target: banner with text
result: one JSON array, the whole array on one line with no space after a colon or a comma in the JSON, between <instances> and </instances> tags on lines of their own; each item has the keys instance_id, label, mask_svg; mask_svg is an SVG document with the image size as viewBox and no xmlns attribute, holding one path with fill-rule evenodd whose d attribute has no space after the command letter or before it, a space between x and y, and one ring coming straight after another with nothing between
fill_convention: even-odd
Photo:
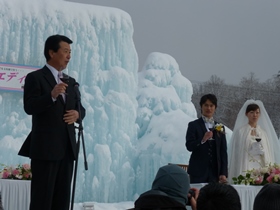
<instances>
[{"instance_id":1,"label":"banner with text","mask_svg":"<svg viewBox=\"0 0 280 210\"><path fill-rule=\"evenodd\" d=\"M35 70L39 69L39 67L31 66L20 65L5 63L0 63L0 89L14 91L23 91L23 87L25 78L28 73Z\"/></svg>"}]
</instances>

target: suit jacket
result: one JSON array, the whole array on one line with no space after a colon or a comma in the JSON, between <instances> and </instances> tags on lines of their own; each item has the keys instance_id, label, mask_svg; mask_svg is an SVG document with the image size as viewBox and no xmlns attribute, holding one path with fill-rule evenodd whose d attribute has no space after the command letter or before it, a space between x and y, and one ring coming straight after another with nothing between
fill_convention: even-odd
<instances>
[{"instance_id":1,"label":"suit jacket","mask_svg":"<svg viewBox=\"0 0 280 210\"><path fill-rule=\"evenodd\" d=\"M201 144L204 135L207 130L204 122L202 118L196 120L189 123L186 136L186 146L188 151L192 152L189 162L188 171L189 174L198 177L208 173L209 167L209 154L208 150L209 146L209 141L207 141L203 144ZM228 164L227 147L227 143L226 139L225 134L221 133L217 133L214 129L213 133L213 137L216 144L216 159L215 157L217 168L217 175L225 175L227 178L228 172Z\"/></svg>"},{"instance_id":2,"label":"suit jacket","mask_svg":"<svg viewBox=\"0 0 280 210\"><path fill-rule=\"evenodd\" d=\"M69 125L63 121L63 116L66 110L72 110L74 109L78 111L78 103L80 103L74 90L75 79L70 77L69 83L67 89L66 101L64 101L61 95L54 101L52 100L51 91L57 83L51 71L45 66L43 68L28 74L25 79L24 92L24 109L27 114L32 115L32 129L19 152L19 155L31 157L31 159L52 160L59 160L63 158L67 149L71 148L75 159L77 156L77 151L75 129L74 124ZM81 104L81 112L80 114L82 120L85 115L85 109Z\"/></svg>"}]
</instances>

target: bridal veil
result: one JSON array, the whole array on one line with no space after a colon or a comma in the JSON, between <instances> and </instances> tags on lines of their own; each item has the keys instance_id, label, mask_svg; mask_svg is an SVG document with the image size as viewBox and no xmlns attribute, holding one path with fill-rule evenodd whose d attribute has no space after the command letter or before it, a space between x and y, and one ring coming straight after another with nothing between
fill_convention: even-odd
<instances>
[{"instance_id":1,"label":"bridal veil","mask_svg":"<svg viewBox=\"0 0 280 210\"><path fill-rule=\"evenodd\" d=\"M245 148L243 143L241 141L243 140L236 141L235 137L243 126L248 124L248 119L246 115L246 109L249 104L257 104L260 109L260 116L258 121L258 125L267 133L268 144L270 145L271 154L272 158L275 161L271 163L276 163L280 164L280 142L276 134L275 130L267 113L263 104L260 100L253 100L251 99L246 101L238 113L229 147L228 154L229 159L230 157L229 166L229 179L230 183L233 176L237 176L240 174L234 174L241 166L244 160L244 156L242 152Z\"/></svg>"}]
</instances>

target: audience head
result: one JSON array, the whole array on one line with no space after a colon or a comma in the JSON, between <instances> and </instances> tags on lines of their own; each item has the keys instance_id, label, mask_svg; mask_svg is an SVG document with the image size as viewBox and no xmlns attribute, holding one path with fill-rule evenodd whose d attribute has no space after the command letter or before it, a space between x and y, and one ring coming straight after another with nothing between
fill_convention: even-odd
<instances>
[{"instance_id":1,"label":"audience head","mask_svg":"<svg viewBox=\"0 0 280 210\"><path fill-rule=\"evenodd\" d=\"M238 193L235 188L234 188L230 185L218 183L209 183L209 184L205 186L200 189L199 194L197 201L197 210L241 210L241 202Z\"/></svg>"},{"instance_id":2,"label":"audience head","mask_svg":"<svg viewBox=\"0 0 280 210\"><path fill-rule=\"evenodd\" d=\"M1 195L1 190L0 192L0 210L3 210L2 202Z\"/></svg>"},{"instance_id":3,"label":"audience head","mask_svg":"<svg viewBox=\"0 0 280 210\"><path fill-rule=\"evenodd\" d=\"M280 185L275 183L271 183L273 184L268 184L264 185L255 198L253 208L253 210L279 210L280 208Z\"/></svg>"},{"instance_id":4,"label":"audience head","mask_svg":"<svg viewBox=\"0 0 280 210\"><path fill-rule=\"evenodd\" d=\"M190 189L189 175L188 174L185 170L178 166L174 164L169 164L171 165L167 165L160 168L159 169L154 180L152 184L152 190L159 190L166 193L168 196L174 199L178 202L184 205L186 205L188 201L188 200L187 196Z\"/></svg>"},{"instance_id":5,"label":"audience head","mask_svg":"<svg viewBox=\"0 0 280 210\"><path fill-rule=\"evenodd\" d=\"M152 184L152 189L140 195L140 197L134 202L135 210L158 210L162 209L169 210L185 210L188 200L187 196L190 189L189 177L186 171L180 167L173 164L160 167Z\"/></svg>"}]
</instances>

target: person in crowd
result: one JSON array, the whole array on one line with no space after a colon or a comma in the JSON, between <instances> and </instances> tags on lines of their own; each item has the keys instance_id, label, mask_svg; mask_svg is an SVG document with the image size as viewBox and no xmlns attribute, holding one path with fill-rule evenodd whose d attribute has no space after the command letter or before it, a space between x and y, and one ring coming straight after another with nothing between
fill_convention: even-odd
<instances>
[{"instance_id":1,"label":"person in crowd","mask_svg":"<svg viewBox=\"0 0 280 210\"><path fill-rule=\"evenodd\" d=\"M215 111L217 107L217 99L215 95L211 94L208 94L201 97L200 101L201 111L202 117L196 120L189 123L186 135L186 147L188 151L192 152L190 157L188 169L188 173L190 176L190 183L197 183L222 182L227 182L228 168L227 143L225 133L225 129L223 125L216 122L213 118Z\"/></svg>"},{"instance_id":2,"label":"person in crowd","mask_svg":"<svg viewBox=\"0 0 280 210\"><path fill-rule=\"evenodd\" d=\"M268 184L264 185L255 198L253 206L253 210L279 210L280 208L280 185L275 183L270 183L272 184Z\"/></svg>"},{"instance_id":3,"label":"person in crowd","mask_svg":"<svg viewBox=\"0 0 280 210\"><path fill-rule=\"evenodd\" d=\"M152 184L152 189L140 195L140 197L135 201L134 206L134 210L143 210L141 209L150 210L154 209L161 210L159 209L172 210L186 210L186 205L190 205L192 208L192 210L196 210L196 201L199 191L199 190L195 188L190 188L189 176L186 171L180 167L174 164L169 164L171 165L166 165L160 168L159 169L154 180ZM193 195L189 193L192 189Z\"/></svg>"},{"instance_id":4,"label":"person in crowd","mask_svg":"<svg viewBox=\"0 0 280 210\"><path fill-rule=\"evenodd\" d=\"M68 37L61 35L51 35L45 42L44 53L46 60L46 65L41 69L28 73L25 79L23 99L25 112L32 117L32 129L30 133L19 151L19 155L30 157L32 173L30 210L69 210L70 200L71 183L73 171L73 164L77 156L78 149L76 145L75 127L74 123L79 121L85 117L85 110L81 104L80 113L78 109L80 101L78 99L77 92L74 87L76 83L75 78L69 77L68 81L62 82L60 78L71 57L71 51L70 44L73 42Z\"/></svg>"},{"instance_id":5,"label":"person in crowd","mask_svg":"<svg viewBox=\"0 0 280 210\"><path fill-rule=\"evenodd\" d=\"M1 194L1 190L0 192L0 210L5 210L3 208Z\"/></svg>"},{"instance_id":6,"label":"person in crowd","mask_svg":"<svg viewBox=\"0 0 280 210\"><path fill-rule=\"evenodd\" d=\"M234 128L230 144L229 161L229 181L232 182L232 177L237 177L241 174L245 175L245 171L250 170L254 168L260 168L266 166L271 163L280 163L280 148L279 141L275 132L274 128L266 111L262 102L258 100L247 100L242 107L238 114Z\"/></svg>"},{"instance_id":7,"label":"person in crowd","mask_svg":"<svg viewBox=\"0 0 280 210\"><path fill-rule=\"evenodd\" d=\"M200 189L198 198L197 199L197 210L241 210L241 203L239 195L235 188L230 185L229 185L222 183L213 182L206 185Z\"/></svg>"}]
</instances>

